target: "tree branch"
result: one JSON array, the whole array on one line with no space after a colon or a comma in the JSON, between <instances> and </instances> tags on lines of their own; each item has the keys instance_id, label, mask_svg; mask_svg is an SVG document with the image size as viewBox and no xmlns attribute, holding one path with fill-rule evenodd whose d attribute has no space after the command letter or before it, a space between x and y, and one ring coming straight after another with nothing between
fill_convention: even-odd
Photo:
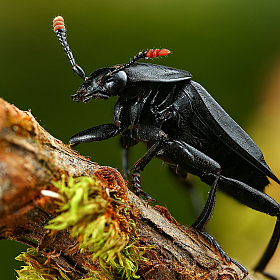
<instances>
[{"instance_id":1,"label":"tree branch","mask_svg":"<svg viewBox=\"0 0 280 280\"><path fill-rule=\"evenodd\" d=\"M0 98L0 238L15 240L29 245L34 248L50 261L71 279L80 279L89 277L92 272L104 271L104 267L99 258L93 259L92 253L87 250L81 251L79 247L80 239L72 237L69 230L52 231L45 228L49 221L57 216L57 204L55 199L42 195L41 191L47 189L58 193L58 189L52 183L60 180L63 174L66 178L84 176L96 176L105 192L114 188L115 194L129 210L129 215L123 211L122 219L133 220L137 228L138 239L136 240L139 246L147 249L144 256L147 260L142 259L137 263L138 269L137 275L142 279L243 279L243 273L234 263L228 264L221 257L203 238L199 233L191 229L180 226L165 208L160 206L152 207L125 188L126 184L117 170L110 167L102 167L79 154L44 130L37 122L30 112L22 111ZM110 275L105 273L99 275L99 279L111 279L120 275L109 267ZM246 279L257 279L248 275ZM120 225L124 225L124 221L118 221Z\"/></svg>"}]
</instances>

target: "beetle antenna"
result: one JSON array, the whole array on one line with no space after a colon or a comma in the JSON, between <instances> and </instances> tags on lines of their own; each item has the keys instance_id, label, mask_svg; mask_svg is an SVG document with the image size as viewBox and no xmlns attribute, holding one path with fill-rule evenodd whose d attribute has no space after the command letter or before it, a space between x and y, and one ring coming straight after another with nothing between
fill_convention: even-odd
<instances>
[{"instance_id":1,"label":"beetle antenna","mask_svg":"<svg viewBox=\"0 0 280 280\"><path fill-rule=\"evenodd\" d=\"M58 16L54 18L53 23L54 32L55 32L57 37L65 52L71 64L73 70L77 75L83 79L87 79L84 71L80 66L76 64L74 57L67 42L66 36L67 30L66 30L63 17L59 16Z\"/></svg>"},{"instance_id":2,"label":"beetle antenna","mask_svg":"<svg viewBox=\"0 0 280 280\"><path fill-rule=\"evenodd\" d=\"M126 68L128 68L132 65L137 61L141 59L145 59L154 58L161 56L165 56L171 53L171 51L167 49L148 49L150 50L141 51L131 59L130 60L128 63L123 64L117 68L105 75L102 79L102 81L104 81L108 78L122 70Z\"/></svg>"}]
</instances>

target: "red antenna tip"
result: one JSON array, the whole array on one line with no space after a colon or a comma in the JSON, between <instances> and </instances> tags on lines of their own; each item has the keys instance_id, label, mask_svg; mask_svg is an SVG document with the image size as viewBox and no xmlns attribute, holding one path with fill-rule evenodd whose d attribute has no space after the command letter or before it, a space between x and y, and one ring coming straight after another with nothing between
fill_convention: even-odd
<instances>
[{"instance_id":1,"label":"red antenna tip","mask_svg":"<svg viewBox=\"0 0 280 280\"><path fill-rule=\"evenodd\" d=\"M165 56L171 53L171 51L167 49L160 49L159 52L159 56Z\"/></svg>"},{"instance_id":2,"label":"red antenna tip","mask_svg":"<svg viewBox=\"0 0 280 280\"><path fill-rule=\"evenodd\" d=\"M147 51L146 56L146 57L151 58L162 56L165 56L171 53L171 51L167 49L151 49Z\"/></svg>"},{"instance_id":3,"label":"red antenna tip","mask_svg":"<svg viewBox=\"0 0 280 280\"><path fill-rule=\"evenodd\" d=\"M58 16L53 19L53 24L54 32L55 32L60 29L66 29L64 24L64 20L62 16Z\"/></svg>"}]
</instances>

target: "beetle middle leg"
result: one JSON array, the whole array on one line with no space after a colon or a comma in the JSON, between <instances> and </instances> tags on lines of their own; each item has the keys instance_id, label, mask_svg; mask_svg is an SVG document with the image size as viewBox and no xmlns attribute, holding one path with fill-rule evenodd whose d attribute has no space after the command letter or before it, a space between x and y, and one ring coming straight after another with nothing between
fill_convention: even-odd
<instances>
[{"instance_id":1,"label":"beetle middle leg","mask_svg":"<svg viewBox=\"0 0 280 280\"><path fill-rule=\"evenodd\" d=\"M152 197L143 191L141 185L141 176L139 171L144 169L144 168L151 160L156 154L156 153L158 150L162 141L163 140L159 140L155 143L154 143L152 147L145 153L143 157L138 160L135 164L133 168L132 181L131 181L133 188L134 192L135 190L136 195L142 195L146 198L148 202L152 201L156 201Z\"/></svg>"},{"instance_id":2,"label":"beetle middle leg","mask_svg":"<svg viewBox=\"0 0 280 280\"><path fill-rule=\"evenodd\" d=\"M156 126L139 124L133 131L135 132L137 140L151 143L151 146L142 158L141 158L134 164L133 168L132 179L131 184L132 182L133 189L137 195L142 195L149 201L155 200L142 190L141 183L141 176L139 170L143 171L144 167L148 164L157 153L160 148L161 144L164 140L168 139L168 135L162 130Z\"/></svg>"}]
</instances>

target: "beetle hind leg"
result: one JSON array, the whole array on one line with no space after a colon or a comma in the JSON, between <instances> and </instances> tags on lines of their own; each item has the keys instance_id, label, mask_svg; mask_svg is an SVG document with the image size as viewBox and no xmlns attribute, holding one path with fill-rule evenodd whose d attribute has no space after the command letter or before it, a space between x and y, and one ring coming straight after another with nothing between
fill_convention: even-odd
<instances>
[{"instance_id":1,"label":"beetle hind leg","mask_svg":"<svg viewBox=\"0 0 280 280\"><path fill-rule=\"evenodd\" d=\"M201 213L192 225L193 228L197 230L203 230L206 226L211 216L215 205L217 189L218 189L218 181L220 177L220 175L216 175L216 177L209 193L207 200L203 209Z\"/></svg>"},{"instance_id":2,"label":"beetle hind leg","mask_svg":"<svg viewBox=\"0 0 280 280\"><path fill-rule=\"evenodd\" d=\"M242 265L229 257L218 243L214 237L213 237L208 233L204 231L199 231L200 233L207 242L212 246L213 246L214 250L219 253L223 260L228 264L234 263L243 273L244 274L243 277L244 279L248 274L248 270Z\"/></svg>"},{"instance_id":3,"label":"beetle hind leg","mask_svg":"<svg viewBox=\"0 0 280 280\"><path fill-rule=\"evenodd\" d=\"M220 176L219 183L219 187L221 190L241 203L253 209L277 218L273 234L267 247L265 252L257 265L254 270L263 274L267 276L271 279L277 279L264 271L268 263L272 257L276 249L280 239L280 205L274 200L269 196L261 191L254 188L238 180L230 178L224 176ZM212 183L214 178L213 174L207 174L206 176L202 176L201 180L208 184Z\"/></svg>"},{"instance_id":4,"label":"beetle hind leg","mask_svg":"<svg viewBox=\"0 0 280 280\"><path fill-rule=\"evenodd\" d=\"M209 244L214 247L215 251L219 252L224 261L228 263L233 263L238 266L243 273L243 279L247 276L248 272L246 268L234 260L229 257L223 250L216 240L208 233L203 231L211 216L215 205L218 184L220 188L220 181L222 178L222 183L224 183L224 177L220 175L221 173L221 167L218 163L208 156L195 148L184 142L179 140L173 140L171 141L167 141L163 143L164 148L163 149L162 156L163 161L165 158L169 159L169 162L172 163L180 162L179 170L180 172L180 166L182 170L198 170L197 175L206 183L211 186L211 189L204 207L197 219L196 219L192 225L193 228L200 233Z\"/></svg>"},{"instance_id":5,"label":"beetle hind leg","mask_svg":"<svg viewBox=\"0 0 280 280\"><path fill-rule=\"evenodd\" d=\"M280 212L277 217L277 220L275 226L274 231L269 244L268 245L266 250L261 259L254 269L256 271L261 273L267 277L271 279L272 279L276 280L277 278L270 274L265 272L264 270L266 267L266 266L274 253L279 242L280 236Z\"/></svg>"},{"instance_id":6,"label":"beetle hind leg","mask_svg":"<svg viewBox=\"0 0 280 280\"><path fill-rule=\"evenodd\" d=\"M209 175L214 177L215 178L208 196L207 200L203 209L201 213L197 219L196 219L192 225L192 227L196 230L200 232L200 233L209 244L214 247L215 251L219 253L223 260L228 264L233 263L242 271L244 275L243 278L245 278L248 274L248 270L242 265L228 256L219 244L214 237L213 237L208 233L204 231L203 231L211 216L215 205L217 189L218 189L218 182L220 178L220 174L216 175L217 174L205 174L201 177Z\"/></svg>"}]
</instances>

